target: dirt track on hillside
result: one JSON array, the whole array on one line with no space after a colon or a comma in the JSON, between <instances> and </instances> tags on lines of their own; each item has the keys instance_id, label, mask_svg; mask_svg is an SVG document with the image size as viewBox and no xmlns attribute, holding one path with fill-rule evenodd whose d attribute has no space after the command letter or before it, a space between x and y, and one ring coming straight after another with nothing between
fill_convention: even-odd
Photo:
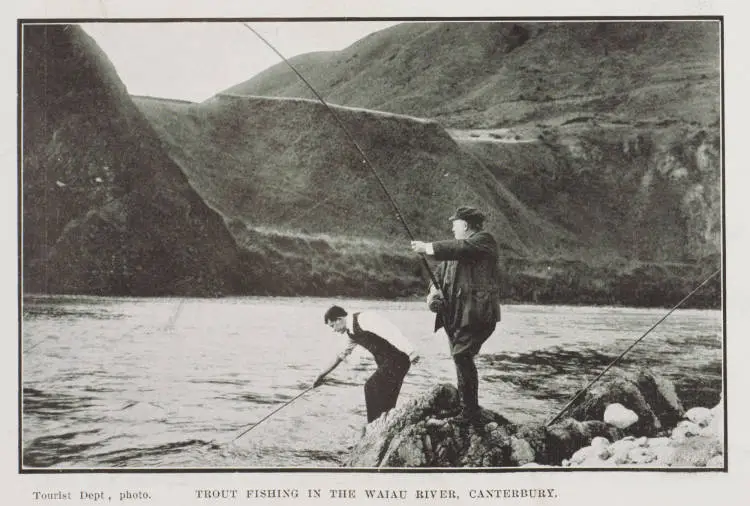
<instances>
[{"instance_id":1,"label":"dirt track on hillside","mask_svg":"<svg viewBox=\"0 0 750 506\"><path fill-rule=\"evenodd\" d=\"M466 130L448 129L447 131L452 138L457 141L495 142L496 143L509 143L513 144L538 142L538 135L530 135L527 133L516 132L510 129L474 129Z\"/></svg>"}]
</instances>

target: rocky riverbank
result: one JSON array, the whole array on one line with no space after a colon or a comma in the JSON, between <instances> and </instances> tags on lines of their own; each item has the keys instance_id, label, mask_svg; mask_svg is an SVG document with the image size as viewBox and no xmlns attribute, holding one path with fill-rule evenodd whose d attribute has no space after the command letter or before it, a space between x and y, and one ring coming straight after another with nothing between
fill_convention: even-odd
<instances>
[{"instance_id":1,"label":"rocky riverbank","mask_svg":"<svg viewBox=\"0 0 750 506\"><path fill-rule=\"evenodd\" d=\"M479 422L475 426L455 422L452 417L459 409L457 390L450 384L437 385L420 397L387 413L367 426L360 440L355 443L344 463L345 467L534 467L547 466L601 468L606 467L635 467L658 468L683 467L724 468L724 402L712 408L695 408L685 411L670 381L644 369L637 374L619 373L580 397L570 408L565 417L546 427L545 423L517 425L498 413L483 408Z\"/></svg>"}]
</instances>

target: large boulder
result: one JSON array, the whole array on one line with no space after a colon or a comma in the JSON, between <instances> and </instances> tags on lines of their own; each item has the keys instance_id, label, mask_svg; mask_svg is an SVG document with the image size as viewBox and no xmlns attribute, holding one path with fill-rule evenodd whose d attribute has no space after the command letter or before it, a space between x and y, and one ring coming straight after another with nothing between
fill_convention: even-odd
<instances>
[{"instance_id":1,"label":"large boulder","mask_svg":"<svg viewBox=\"0 0 750 506\"><path fill-rule=\"evenodd\" d=\"M623 435L617 428L601 421L593 420L581 422L572 418L567 418L548 427L546 432L545 453L540 455L537 462L541 463L558 465L570 457L578 450L589 445L597 438L603 437L613 441Z\"/></svg>"},{"instance_id":2,"label":"large boulder","mask_svg":"<svg viewBox=\"0 0 750 506\"><path fill-rule=\"evenodd\" d=\"M425 467L506 466L511 465L511 455L515 452L509 435L514 427L509 421L499 414L483 409L480 418L481 422L476 427L453 421L450 416L459 410L458 392L452 385L442 384L434 387L423 395L409 403L385 413L366 427L364 435L354 446L343 465L349 467ZM515 451L516 458L528 462L528 454L516 442Z\"/></svg>"},{"instance_id":3,"label":"large boulder","mask_svg":"<svg viewBox=\"0 0 750 506\"><path fill-rule=\"evenodd\" d=\"M672 427L684 416L685 412L683 404L677 395L674 384L670 380L658 375L647 369L640 369L634 380L642 394L659 421L662 427Z\"/></svg>"},{"instance_id":4,"label":"large boulder","mask_svg":"<svg viewBox=\"0 0 750 506\"><path fill-rule=\"evenodd\" d=\"M632 425L638 421L638 417L636 413L626 408L618 403L607 405L603 416L604 422L619 428L624 429Z\"/></svg>"},{"instance_id":5,"label":"large boulder","mask_svg":"<svg viewBox=\"0 0 750 506\"><path fill-rule=\"evenodd\" d=\"M617 439L622 433L616 428L601 421L594 420L582 422L569 418L547 427L541 424L518 426L493 411L481 409L480 422L474 426L464 423L458 423L450 416L459 410L458 393L453 385L441 384L411 402L388 412L367 426L362 437L353 447L343 465L349 467L515 467L532 464L557 465L596 438Z\"/></svg>"},{"instance_id":6,"label":"large boulder","mask_svg":"<svg viewBox=\"0 0 750 506\"><path fill-rule=\"evenodd\" d=\"M711 410L707 408L703 407L695 407L688 410L685 414L685 418L696 424L701 427L707 427L711 422L713 418L713 414Z\"/></svg>"},{"instance_id":7,"label":"large boulder","mask_svg":"<svg viewBox=\"0 0 750 506\"><path fill-rule=\"evenodd\" d=\"M653 437L664 433L666 429L673 426L684 414L684 409L670 381L647 370L642 370L635 374L629 374L622 372L602 381L594 386L571 407L569 416L579 421L594 420L603 420L607 407L613 404L619 404L625 408L634 412L638 418L636 422L623 429L625 435Z\"/></svg>"}]
</instances>

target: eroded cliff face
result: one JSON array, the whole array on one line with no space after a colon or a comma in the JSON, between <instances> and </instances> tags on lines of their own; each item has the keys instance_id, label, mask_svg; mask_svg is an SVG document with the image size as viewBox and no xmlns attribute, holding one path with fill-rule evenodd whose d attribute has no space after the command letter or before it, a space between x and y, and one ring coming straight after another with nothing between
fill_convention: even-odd
<instances>
[{"instance_id":1,"label":"eroded cliff face","mask_svg":"<svg viewBox=\"0 0 750 506\"><path fill-rule=\"evenodd\" d=\"M523 203L549 220L573 233L591 248L592 256L609 248L627 258L651 262L692 262L721 254L721 158L718 126L714 128L684 124L664 126L652 125L599 125L587 120L587 124L545 129L532 137L526 132L527 142L500 142L492 138L467 137L459 141L464 148L482 160Z\"/></svg>"},{"instance_id":2,"label":"eroded cliff face","mask_svg":"<svg viewBox=\"0 0 750 506\"><path fill-rule=\"evenodd\" d=\"M75 25L25 25L23 35L23 161L23 283L26 292L159 295L164 294L219 294L235 290L234 271L238 251L220 216L208 207L193 190L177 164L166 153L159 139L133 103L109 60L90 37Z\"/></svg>"}]
</instances>

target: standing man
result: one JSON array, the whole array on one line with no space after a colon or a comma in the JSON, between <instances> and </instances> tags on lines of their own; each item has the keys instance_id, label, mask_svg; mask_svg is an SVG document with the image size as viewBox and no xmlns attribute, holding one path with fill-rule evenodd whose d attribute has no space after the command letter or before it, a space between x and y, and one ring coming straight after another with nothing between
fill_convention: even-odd
<instances>
[{"instance_id":1,"label":"standing man","mask_svg":"<svg viewBox=\"0 0 750 506\"><path fill-rule=\"evenodd\" d=\"M319 374L314 381L313 387L320 385L325 377L334 369L359 345L368 350L373 356L377 365L377 369L366 382L364 387L368 424L376 419L383 413L395 407L404 378L412 363L416 363L419 359L414 347L393 324L371 311L348 314L343 308L334 305L328 309L324 315L324 322L335 332L348 335L349 339L346 346L329 367Z\"/></svg>"},{"instance_id":2,"label":"standing man","mask_svg":"<svg viewBox=\"0 0 750 506\"><path fill-rule=\"evenodd\" d=\"M459 207L450 218L455 239L433 242L412 241L411 246L414 252L431 256L442 261L435 276L441 287L431 286L427 301L431 311L436 312L435 332L443 326L449 336L450 350L456 367L457 383L462 410L456 421L473 423L479 423L478 384L478 375L474 360L481 347L494 331L500 316L498 277L498 247L495 238L483 229L485 215L473 207Z\"/></svg>"}]
</instances>

